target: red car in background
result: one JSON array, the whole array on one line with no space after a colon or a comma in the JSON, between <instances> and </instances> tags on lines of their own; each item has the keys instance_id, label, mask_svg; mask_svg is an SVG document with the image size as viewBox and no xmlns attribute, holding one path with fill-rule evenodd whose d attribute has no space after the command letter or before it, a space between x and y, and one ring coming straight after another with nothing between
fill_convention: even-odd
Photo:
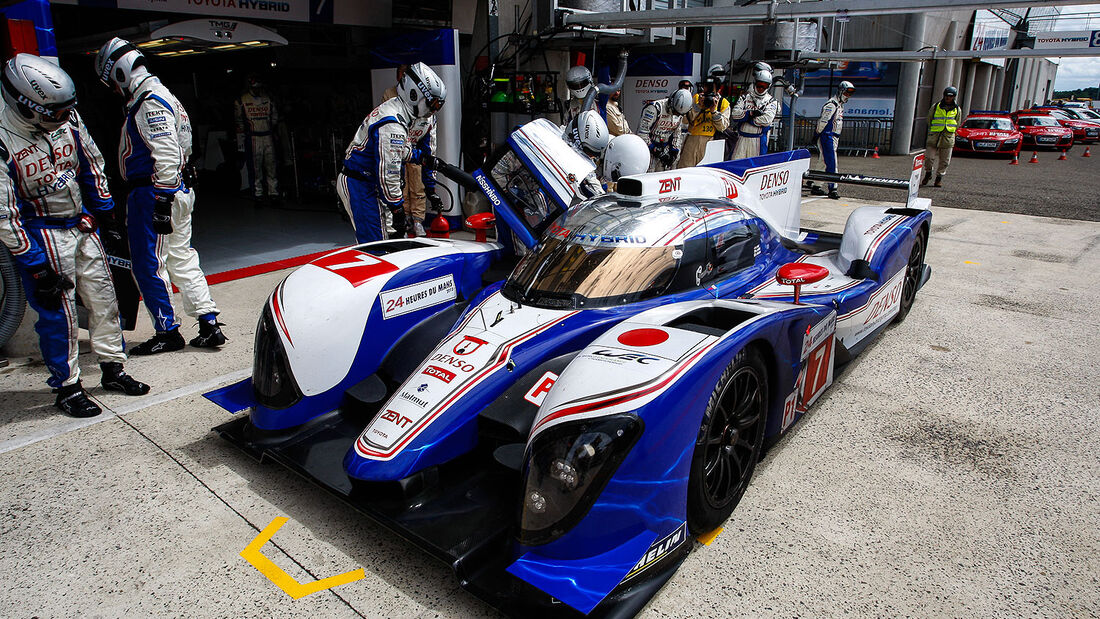
<instances>
[{"instance_id":1,"label":"red car in background","mask_svg":"<svg viewBox=\"0 0 1100 619\"><path fill-rule=\"evenodd\" d=\"M975 111L965 118L961 126L957 129L954 149L954 153L998 153L1011 155L1020 153L1023 137L1007 112L993 112Z\"/></svg>"},{"instance_id":2,"label":"red car in background","mask_svg":"<svg viewBox=\"0 0 1100 619\"><path fill-rule=\"evenodd\" d=\"M1034 108L1028 112L1047 114L1054 118L1063 126L1073 130L1075 142L1087 142L1094 143L1100 140L1100 122L1078 118L1074 112L1060 108L1043 106Z\"/></svg>"},{"instance_id":3,"label":"red car in background","mask_svg":"<svg viewBox=\"0 0 1100 619\"><path fill-rule=\"evenodd\" d=\"M1047 148L1061 150L1071 148L1074 142L1074 134L1072 129L1063 126L1053 117L1048 114L1034 112L1027 110L1021 110L1012 115L1015 123L1022 135L1022 148L1027 149Z\"/></svg>"}]
</instances>

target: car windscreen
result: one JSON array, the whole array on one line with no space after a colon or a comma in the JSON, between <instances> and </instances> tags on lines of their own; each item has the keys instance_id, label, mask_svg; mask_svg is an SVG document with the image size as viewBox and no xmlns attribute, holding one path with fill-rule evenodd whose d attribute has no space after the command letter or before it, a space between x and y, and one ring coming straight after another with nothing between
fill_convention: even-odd
<instances>
[{"instance_id":1,"label":"car windscreen","mask_svg":"<svg viewBox=\"0 0 1100 619\"><path fill-rule=\"evenodd\" d=\"M542 307L581 309L625 304L699 285L693 270L690 277L680 277L682 268L694 269L702 263L706 254L705 235L685 239L687 228L701 216L698 207L679 207L675 205L642 205L617 197L605 196L571 208L546 232L538 249L524 257L505 283L503 294L514 301Z\"/></svg>"},{"instance_id":2,"label":"car windscreen","mask_svg":"<svg viewBox=\"0 0 1100 619\"><path fill-rule=\"evenodd\" d=\"M1035 116L1031 117L1020 117L1016 123L1020 126L1030 126L1053 127L1057 127L1062 126L1054 119L1047 116Z\"/></svg>"},{"instance_id":3,"label":"car windscreen","mask_svg":"<svg viewBox=\"0 0 1100 619\"><path fill-rule=\"evenodd\" d=\"M1004 130L1012 130L1013 126L1010 120L999 118L972 118L966 120L963 125L963 128L985 129Z\"/></svg>"},{"instance_id":4,"label":"car windscreen","mask_svg":"<svg viewBox=\"0 0 1100 619\"><path fill-rule=\"evenodd\" d=\"M547 196L546 192L535 177L511 150L507 150L490 169L490 177L503 191L510 202L520 211L520 215L532 230L536 230L540 224L553 213L555 206Z\"/></svg>"}]
</instances>

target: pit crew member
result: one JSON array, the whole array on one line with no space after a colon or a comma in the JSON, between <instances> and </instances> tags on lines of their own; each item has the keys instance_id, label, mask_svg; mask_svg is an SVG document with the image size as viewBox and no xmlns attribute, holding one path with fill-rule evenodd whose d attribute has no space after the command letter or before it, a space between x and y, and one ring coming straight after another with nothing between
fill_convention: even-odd
<instances>
[{"instance_id":1,"label":"pit crew member","mask_svg":"<svg viewBox=\"0 0 1100 619\"><path fill-rule=\"evenodd\" d=\"M593 160L596 165L596 170L601 169L605 150L608 146L610 138L607 124L596 110L587 110L579 114L565 127L563 138L579 153ZM586 198L604 194L604 189L597 173L593 172L580 182L579 189L580 194Z\"/></svg>"},{"instance_id":2,"label":"pit crew member","mask_svg":"<svg viewBox=\"0 0 1100 619\"><path fill-rule=\"evenodd\" d=\"M731 121L737 124L738 138L731 159L738 159L766 154L768 133L778 111L778 102L769 92L773 79L772 70L765 64L759 62L753 73L753 85L748 91L740 96L731 111L730 116Z\"/></svg>"},{"instance_id":3,"label":"pit crew member","mask_svg":"<svg viewBox=\"0 0 1100 619\"><path fill-rule=\"evenodd\" d=\"M579 65L570 68L566 74L566 84L569 94L565 111L564 124L568 125L582 110L584 100L589 92L595 85L590 71L586 66Z\"/></svg>"},{"instance_id":4,"label":"pit crew member","mask_svg":"<svg viewBox=\"0 0 1100 619\"><path fill-rule=\"evenodd\" d=\"M235 121L238 153L243 153L247 150L251 152L253 193L257 202L268 200L274 201L279 199L276 165L275 145L273 136L278 120L277 110L265 91L261 82L257 76L253 75L248 78L248 89L235 103Z\"/></svg>"},{"instance_id":5,"label":"pit crew member","mask_svg":"<svg viewBox=\"0 0 1100 619\"><path fill-rule=\"evenodd\" d=\"M680 153L683 138L682 131L682 118L691 108L694 102L690 93L687 89L677 89L668 98L652 101L643 108L639 125L638 135L647 143L651 152L651 162L649 171L662 171L674 168Z\"/></svg>"},{"instance_id":6,"label":"pit crew member","mask_svg":"<svg viewBox=\"0 0 1100 619\"><path fill-rule=\"evenodd\" d=\"M346 152L342 170L337 179L337 192L352 222L359 243L385 239L385 210L390 211L398 237L404 235L407 228L404 210L403 179L407 162L420 163L430 158L435 147L435 113L443 106L446 96L445 86L437 74L425 64L418 62L407 67L397 89L397 97L387 100L372 111L361 124ZM435 172L429 167L422 167L422 180L427 199L435 210L441 209L442 203L436 192Z\"/></svg>"},{"instance_id":7,"label":"pit crew member","mask_svg":"<svg viewBox=\"0 0 1100 619\"><path fill-rule=\"evenodd\" d=\"M855 86L850 81L842 81L838 87L837 94L829 99L823 106L816 126L815 137L818 147L818 152L814 156L811 165L813 169L833 173L837 173L837 150L843 126L843 106L855 92ZM828 197L832 199L840 199L835 183L828 183ZM809 185L812 195L827 195L824 190L811 181Z\"/></svg>"},{"instance_id":8,"label":"pit crew member","mask_svg":"<svg viewBox=\"0 0 1100 619\"><path fill-rule=\"evenodd\" d=\"M76 292L88 309L91 344L100 361L102 387L132 395L148 394L149 388L123 372L126 358L115 291L96 229L97 218L103 226L116 226L114 207L104 171L104 160L75 108L77 96L72 78L56 65L32 54L20 53L5 64L0 79L5 107L0 117L0 155L6 163L6 174L0 174L0 240L14 255L31 306L39 314L35 327L43 357L51 376L46 381L57 393L55 405L72 417L93 417L102 410L86 396L80 376Z\"/></svg>"},{"instance_id":9,"label":"pit crew member","mask_svg":"<svg viewBox=\"0 0 1100 619\"><path fill-rule=\"evenodd\" d=\"M134 277L156 329L156 336L132 349L132 354L146 355L179 350L185 345L172 304L172 284L180 290L184 312L198 320L199 335L189 341L192 347L217 348L227 341L217 320L218 310L211 296L197 253L191 246L191 222L195 196L193 170L189 163L192 152L192 129L188 114L175 96L148 70L142 52L128 41L115 37L101 47L95 60L96 73L102 82L128 101L119 150L120 171L130 190L127 202L127 227Z\"/></svg>"}]
</instances>

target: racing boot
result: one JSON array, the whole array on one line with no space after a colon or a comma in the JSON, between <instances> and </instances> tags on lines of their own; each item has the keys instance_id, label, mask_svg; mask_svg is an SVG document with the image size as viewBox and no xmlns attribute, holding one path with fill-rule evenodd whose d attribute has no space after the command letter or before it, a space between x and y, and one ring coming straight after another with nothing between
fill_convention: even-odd
<instances>
[{"instance_id":1,"label":"racing boot","mask_svg":"<svg viewBox=\"0 0 1100 619\"><path fill-rule=\"evenodd\" d=\"M941 187L943 186L942 182L943 176L942 174L937 174L936 177L934 184L934 187Z\"/></svg>"},{"instance_id":2,"label":"racing boot","mask_svg":"<svg viewBox=\"0 0 1100 619\"><path fill-rule=\"evenodd\" d=\"M422 220L414 219L412 222L411 230L413 237L426 237L426 232Z\"/></svg>"},{"instance_id":3,"label":"racing boot","mask_svg":"<svg viewBox=\"0 0 1100 619\"><path fill-rule=\"evenodd\" d=\"M227 339L219 327L224 325L217 321L215 317L208 319L201 319L198 321L199 327L199 335L190 341L190 346L198 348L216 348L225 344Z\"/></svg>"},{"instance_id":4,"label":"racing boot","mask_svg":"<svg viewBox=\"0 0 1100 619\"><path fill-rule=\"evenodd\" d=\"M57 394L55 406L71 417L80 418L90 418L100 414L103 410L88 397L82 386L81 382L77 380L76 384L64 386L56 390Z\"/></svg>"},{"instance_id":5,"label":"racing boot","mask_svg":"<svg viewBox=\"0 0 1100 619\"><path fill-rule=\"evenodd\" d=\"M835 188L829 191L828 196L831 199L835 200L839 200L840 196Z\"/></svg>"},{"instance_id":6,"label":"racing boot","mask_svg":"<svg viewBox=\"0 0 1100 619\"><path fill-rule=\"evenodd\" d=\"M149 386L134 379L123 371L123 364L118 362L102 362L100 365L102 373L101 384L103 388L109 391L120 391L128 395L134 396L147 394L150 390Z\"/></svg>"},{"instance_id":7,"label":"racing boot","mask_svg":"<svg viewBox=\"0 0 1100 619\"><path fill-rule=\"evenodd\" d=\"M825 196L826 194L824 189L815 184L810 186L810 191L811 195L818 196Z\"/></svg>"},{"instance_id":8,"label":"racing boot","mask_svg":"<svg viewBox=\"0 0 1100 619\"><path fill-rule=\"evenodd\" d=\"M179 328L177 327L169 331L163 332L158 331L154 337L136 346L130 350L130 354L142 356L181 350L185 344L183 337L179 332Z\"/></svg>"}]
</instances>

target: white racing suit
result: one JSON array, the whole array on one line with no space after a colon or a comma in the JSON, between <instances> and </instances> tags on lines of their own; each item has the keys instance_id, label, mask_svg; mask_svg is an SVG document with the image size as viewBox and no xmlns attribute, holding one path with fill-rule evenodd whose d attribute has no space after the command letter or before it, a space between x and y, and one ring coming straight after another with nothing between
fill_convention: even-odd
<instances>
[{"instance_id":1,"label":"white racing suit","mask_svg":"<svg viewBox=\"0 0 1100 619\"><path fill-rule=\"evenodd\" d=\"M180 290L185 314L212 321L218 312L201 269L197 252L191 246L191 222L195 196L185 170L192 151L192 131L188 115L179 102L156 77L150 75L139 83L129 101L119 149L120 170L130 189L127 204L127 227L134 276L157 332L171 331L179 324L171 303L173 283ZM155 200L158 194L173 197L171 220L173 231L167 235L158 235L151 226Z\"/></svg>"},{"instance_id":2,"label":"white racing suit","mask_svg":"<svg viewBox=\"0 0 1100 619\"><path fill-rule=\"evenodd\" d=\"M47 383L54 388L76 384L80 377L78 361L78 326L75 297L78 292L89 313L89 326L92 348L102 362L124 362L126 358L115 291L104 257L104 251L97 233L83 231L77 227L82 215L92 211L103 223L113 216L113 204L104 172L104 160L78 114L74 110L69 122L56 131L45 133L26 125L9 106L0 115L0 155L6 163L6 174L0 174L0 239L13 254L20 269L28 301L39 315L35 326L44 360L50 373ZM75 283L76 288L65 292L59 311L42 308L35 295L35 284L29 275L46 264Z\"/></svg>"},{"instance_id":3,"label":"white racing suit","mask_svg":"<svg viewBox=\"0 0 1100 619\"><path fill-rule=\"evenodd\" d=\"M837 152L840 136L843 126L843 107L838 97L834 96L824 104L814 132L817 134L818 151L811 160L811 169L837 173ZM835 183L829 183L828 188L833 191L836 187Z\"/></svg>"},{"instance_id":4,"label":"white racing suit","mask_svg":"<svg viewBox=\"0 0 1100 619\"><path fill-rule=\"evenodd\" d=\"M393 98L384 102L372 111L360 126L346 152L342 170L337 178L337 193L352 222L359 243L385 239L385 212L389 211L393 216L394 227L398 236L404 236L406 228L403 207L404 174L406 162L419 160L432 154L435 144L435 115L424 118L411 118L400 98ZM434 171L422 166L422 181L427 192L434 192L436 181Z\"/></svg>"},{"instance_id":5,"label":"white racing suit","mask_svg":"<svg viewBox=\"0 0 1100 619\"><path fill-rule=\"evenodd\" d=\"M731 126L737 125L738 138L730 159L738 159L766 154L768 134L772 124L778 112L778 101L767 92L760 96L751 85L749 92L742 94L738 99L730 113ZM749 118L748 112L758 110L762 113L754 118Z\"/></svg>"},{"instance_id":6,"label":"white racing suit","mask_svg":"<svg viewBox=\"0 0 1100 619\"><path fill-rule=\"evenodd\" d=\"M650 147L651 155L650 172L674 169L681 147L683 138L682 125L683 116L674 113L668 109L668 99L659 99L646 105L641 114L639 125L638 134ZM667 153L667 164L660 159Z\"/></svg>"},{"instance_id":7,"label":"white racing suit","mask_svg":"<svg viewBox=\"0 0 1100 619\"><path fill-rule=\"evenodd\" d=\"M277 111L269 98L265 95L256 96L246 92L235 104L235 119L238 151L245 151L247 147L251 152L253 187L254 196L259 198L267 195L278 196L275 147L273 132L278 122Z\"/></svg>"}]
</instances>

